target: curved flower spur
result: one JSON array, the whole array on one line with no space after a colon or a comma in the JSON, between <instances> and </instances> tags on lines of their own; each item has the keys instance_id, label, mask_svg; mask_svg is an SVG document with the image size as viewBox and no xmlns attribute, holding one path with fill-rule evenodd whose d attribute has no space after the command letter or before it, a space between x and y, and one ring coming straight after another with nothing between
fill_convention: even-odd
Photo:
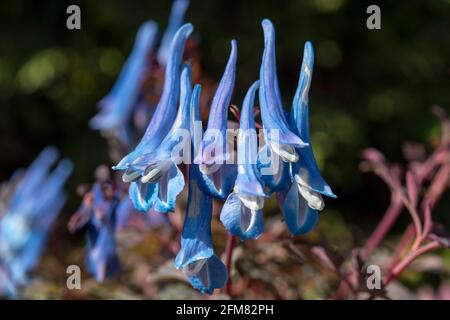
<instances>
[{"instance_id":1,"label":"curved flower spur","mask_svg":"<svg viewBox=\"0 0 450 320\"><path fill-rule=\"evenodd\" d=\"M181 60L185 42L193 29L192 24L187 23L178 30L173 39L168 61L165 71L165 76L163 90L158 105L146 130L141 140L134 150L123 158L117 165L112 168L115 170L125 170L123 177L124 182L130 182L138 179L142 176L143 172L132 169L132 162L144 153L149 153L157 148L170 130L175 120L177 106L177 102L179 97L180 85Z\"/></svg>"},{"instance_id":2,"label":"curved flower spur","mask_svg":"<svg viewBox=\"0 0 450 320\"><path fill-rule=\"evenodd\" d=\"M159 102L155 112L141 141L134 150L122 159L119 164L112 168L115 170L126 170L122 177L124 182L136 181L130 188L130 193L135 205L138 210L146 211L151 208L156 199L155 184L150 185L144 184L139 180L145 172L144 169L139 170L138 167L133 166L133 162L145 154L149 154L155 150L166 137L173 125L175 120L177 103L180 92L180 67L185 41L192 31L193 28L191 24L186 24L181 27L173 38L169 60L165 71L164 88Z\"/></svg>"},{"instance_id":3,"label":"curved flower spur","mask_svg":"<svg viewBox=\"0 0 450 320\"><path fill-rule=\"evenodd\" d=\"M112 89L98 104L99 109L99 113L91 119L90 124L91 128L103 131L109 136L116 138L127 150L133 146L136 132L136 129L140 129L147 124L146 120L152 114L155 106L147 101L145 89L145 82L151 75L155 68L153 68L152 54L156 54L158 62L160 66L166 66L169 60L171 43L175 34L182 24L186 10L189 4L189 0L177 0L173 3L167 28L164 33L159 47L157 47L158 26L155 21L149 20L142 24L137 33L134 46L119 75Z\"/></svg>"},{"instance_id":4,"label":"curved flower spur","mask_svg":"<svg viewBox=\"0 0 450 320\"><path fill-rule=\"evenodd\" d=\"M190 103L192 91L192 73L190 65L184 65L181 77L180 100L180 104L176 118L172 128L162 142L154 151L144 154L138 158L132 163L131 168L143 172L143 175L139 182L132 182L130 189L130 196L136 208L147 211L153 206L156 211L163 212L168 212L174 210L177 195L183 190L185 183L183 174L177 166L182 162L189 163L191 155L190 149L191 141L189 132L191 119ZM142 195L139 191L139 184L148 184L145 188L146 193Z\"/></svg>"},{"instance_id":5,"label":"curved flower spur","mask_svg":"<svg viewBox=\"0 0 450 320\"><path fill-rule=\"evenodd\" d=\"M263 179L271 192L279 191L285 188L286 180L288 180L289 170L287 163L298 161L298 155L295 148L302 148L308 145L298 135L293 132L288 123L283 109L277 74L275 48L275 30L270 20L264 19L262 23L265 44L260 71L260 81L259 98L264 136L266 144L259 152L259 165Z\"/></svg>"},{"instance_id":6,"label":"curved flower spur","mask_svg":"<svg viewBox=\"0 0 450 320\"><path fill-rule=\"evenodd\" d=\"M260 74L261 82L259 94L264 132L266 144L258 153L258 166L261 172L262 178L271 192L278 192L277 198L284 215L285 220L291 233L295 235L306 233L312 229L317 221L317 210L322 210L325 205L320 194L335 197L329 186L320 175L312 149L309 132L308 103L308 93L311 81L314 57L313 49L310 42L306 42L300 77L288 123L286 121L285 114L281 106L281 100L276 71L275 50L275 33L273 24L266 18L262 23L265 37L265 47ZM279 143L275 140L279 138Z\"/></svg>"},{"instance_id":7,"label":"curved flower spur","mask_svg":"<svg viewBox=\"0 0 450 320\"><path fill-rule=\"evenodd\" d=\"M175 259L175 267L184 271L193 287L205 294L212 294L215 288L221 288L225 285L227 278L227 271L225 266L221 260L215 254L212 242L211 224L212 216L212 198L200 188L198 179L201 177L198 164L189 164L189 192L187 205L181 238L181 248ZM192 96L191 109L192 119L191 134L194 135L194 122L200 121L199 110L200 85L196 85Z\"/></svg>"},{"instance_id":8,"label":"curved flower spur","mask_svg":"<svg viewBox=\"0 0 450 320\"><path fill-rule=\"evenodd\" d=\"M183 22L186 11L189 5L189 0L175 0L172 5L171 11L168 23L168 26L162 37L157 56L158 61L160 65L167 65L170 55L170 50L171 44L175 34L181 26Z\"/></svg>"},{"instance_id":9,"label":"curved flower spur","mask_svg":"<svg viewBox=\"0 0 450 320\"><path fill-rule=\"evenodd\" d=\"M224 200L230 193L236 176L236 166L232 157L232 147L228 145L227 132L227 119L228 111L234 87L235 80L237 53L237 48L236 41L232 39L231 46L231 53L224 72L213 99L210 110L207 129L201 142L199 153L195 156L194 163L199 165L199 185L208 194L216 198Z\"/></svg>"},{"instance_id":10,"label":"curved flower spur","mask_svg":"<svg viewBox=\"0 0 450 320\"><path fill-rule=\"evenodd\" d=\"M287 185L293 183L278 195L279 202L282 207L285 220L291 233L296 235L306 233L312 229L317 221L317 211L324 209L324 202L320 194L335 198L336 197L327 183L321 176L314 156L310 139L308 108L308 95L312 77L314 58L314 52L311 42L306 42L304 48L303 60L297 89L294 98L292 108L290 115L290 124L293 131L309 145L302 148L297 148L296 151L299 156L299 160L290 164L290 172L291 180Z\"/></svg>"},{"instance_id":11,"label":"curved flower spur","mask_svg":"<svg viewBox=\"0 0 450 320\"><path fill-rule=\"evenodd\" d=\"M265 187L256 165L257 152L258 148L257 143L257 134L255 129L254 114L254 97L260 81L256 81L249 89L244 99L240 121L240 127L238 135L237 158L238 156L238 172L233 191L228 197L221 211L220 219L229 233L233 235L238 236L243 240L257 238L264 231L264 225L262 209L264 205L265 191Z\"/></svg>"},{"instance_id":12,"label":"curved flower spur","mask_svg":"<svg viewBox=\"0 0 450 320\"><path fill-rule=\"evenodd\" d=\"M110 132L119 139L120 142L127 146L131 146L133 139L131 125L132 112L142 95L141 88L144 75L149 72L150 66L148 59L156 38L157 32L157 24L152 21L147 21L142 25L138 31L133 49L120 73L116 82L110 92L99 103L100 112L90 121L91 128Z\"/></svg>"}]
</instances>

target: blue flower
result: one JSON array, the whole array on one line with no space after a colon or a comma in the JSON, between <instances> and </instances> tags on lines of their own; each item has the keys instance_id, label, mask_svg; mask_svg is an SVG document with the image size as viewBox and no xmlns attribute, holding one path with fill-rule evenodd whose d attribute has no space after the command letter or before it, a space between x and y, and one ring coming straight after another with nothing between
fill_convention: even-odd
<instances>
[{"instance_id":1,"label":"blue flower","mask_svg":"<svg viewBox=\"0 0 450 320\"><path fill-rule=\"evenodd\" d=\"M199 167L193 163L190 168L189 192L184 224L181 239L181 248L175 259L175 267L184 271L193 287L205 294L211 294L215 288L223 288L227 279L227 271L225 266L221 260L215 255L212 243L211 227L212 211L212 198L204 193L199 187L197 179L198 173L196 173Z\"/></svg>"},{"instance_id":2,"label":"blue flower","mask_svg":"<svg viewBox=\"0 0 450 320\"><path fill-rule=\"evenodd\" d=\"M198 164L189 164L189 189L188 200L181 238L181 248L175 259L175 267L184 271L193 287L205 294L211 294L215 288L220 288L225 285L227 278L227 271L225 265L215 254L212 242L211 226L212 214L212 198L203 191L199 184L199 179L201 175ZM195 135L196 125L200 119L199 109L200 85L196 85L192 96L191 111L191 125L190 127L191 135ZM194 149L194 145L191 139L191 148Z\"/></svg>"},{"instance_id":3,"label":"blue flower","mask_svg":"<svg viewBox=\"0 0 450 320\"><path fill-rule=\"evenodd\" d=\"M185 184L184 177L177 165L184 160L190 160L191 141L190 136L191 114L191 96L192 92L191 67L185 64L181 75L180 104L176 119L170 131L158 147L150 153L144 153L135 160L130 167L135 170L143 173L140 181L132 182L130 188L130 196L136 208L142 211L147 211L153 206L158 212L168 212L174 210L177 195L183 190ZM193 101L198 101L201 87L197 87L194 93Z\"/></svg>"},{"instance_id":4,"label":"blue flower","mask_svg":"<svg viewBox=\"0 0 450 320\"><path fill-rule=\"evenodd\" d=\"M207 129L202 140L199 152L196 156L194 162L199 165L201 173L199 179L200 186L207 194L220 199L225 199L231 191L236 174L236 165L227 162L231 162L230 149L227 138L227 115L234 87L235 79L237 52L236 40L231 41L232 48L228 62L221 80L215 94L211 105Z\"/></svg>"},{"instance_id":5,"label":"blue flower","mask_svg":"<svg viewBox=\"0 0 450 320\"><path fill-rule=\"evenodd\" d=\"M116 170L126 170L123 176L124 182L130 182L139 179L143 172L130 168L135 160L144 153L150 153L159 146L170 130L175 120L177 103L179 97L180 85L180 66L185 42L187 38L193 30L193 26L189 23L184 25L178 30L173 39L168 61L165 72L164 87L157 107L147 128L145 133L140 142L132 152L127 155L113 168Z\"/></svg>"},{"instance_id":6,"label":"blue flower","mask_svg":"<svg viewBox=\"0 0 450 320\"><path fill-rule=\"evenodd\" d=\"M334 198L336 198L330 187L321 176L314 156L310 139L308 108L308 94L311 82L313 69L314 55L312 44L307 41L305 44L302 64L298 87L296 91L290 116L290 123L293 130L302 140L309 144L305 147L296 149L299 156L298 161L290 164L291 182L293 182L288 189L284 192L280 202L283 208L284 217L290 231L295 235L307 233L312 229L318 220L317 211L324 209L324 202L321 195L325 195Z\"/></svg>"},{"instance_id":7,"label":"blue flower","mask_svg":"<svg viewBox=\"0 0 450 320\"><path fill-rule=\"evenodd\" d=\"M299 158L294 148L300 148L308 145L303 140L290 129L283 110L276 69L275 44L275 31L273 25L269 20L265 19L262 23L265 40L265 45L260 72L260 81L259 98L261 109L261 114L266 142L274 153L278 154L285 162L296 162Z\"/></svg>"},{"instance_id":8,"label":"blue flower","mask_svg":"<svg viewBox=\"0 0 450 320\"><path fill-rule=\"evenodd\" d=\"M256 165L257 145L257 136L254 121L254 114L253 110L255 93L259 85L259 80L251 86L246 95L243 104L240 121L240 127L238 137L238 147L237 151L238 163L238 174L235 183L233 192L229 195L222 209L220 218L226 229L232 234L238 236L243 240L248 239L257 238L263 232L264 226L262 209L264 205L264 199L266 196L264 183L261 178Z\"/></svg>"},{"instance_id":9,"label":"blue flower","mask_svg":"<svg viewBox=\"0 0 450 320\"><path fill-rule=\"evenodd\" d=\"M112 276L120 270L120 266L116 251L115 233L117 229L117 217L119 213L123 215L124 213L119 211L121 203L118 193L114 189L110 182L102 182L98 181L93 186L91 191L87 192L80 207L72 217L69 223L69 228L71 232L77 231L86 225L87 229L87 264L89 272L94 276L97 281L101 282L108 277ZM125 219L122 215L121 219Z\"/></svg>"},{"instance_id":10,"label":"blue flower","mask_svg":"<svg viewBox=\"0 0 450 320\"><path fill-rule=\"evenodd\" d=\"M335 198L336 197L327 183L321 176L314 156L310 138L308 107L308 94L312 76L314 59L314 52L311 42L306 42L304 48L304 53L299 82L294 98L290 118L291 128L309 145L296 151L299 153L299 160L294 166L295 180L299 185L304 186L314 192Z\"/></svg>"},{"instance_id":11,"label":"blue flower","mask_svg":"<svg viewBox=\"0 0 450 320\"><path fill-rule=\"evenodd\" d=\"M90 126L94 129L104 130L112 133L125 145L130 146L132 143L132 130L131 126L133 111L137 106L142 97L142 83L144 75L150 71L149 55L155 42L157 31L157 26L155 22L151 21L146 21L140 28L137 34L134 46L132 51L120 73L116 82L109 94L99 102L100 111L90 122Z\"/></svg>"},{"instance_id":12,"label":"blue flower","mask_svg":"<svg viewBox=\"0 0 450 320\"><path fill-rule=\"evenodd\" d=\"M275 36L273 25L269 20L265 19L262 24L264 29L265 39L265 47L261 69L260 103L266 144L258 153L258 166L264 182L271 192L278 192L277 197L289 229L294 235L305 234L313 228L318 219L317 211L323 209L324 203L321 194L331 197L336 197L329 186L321 176L314 157L310 140L308 110L308 93L311 82L313 67L313 49L310 41L305 44L303 61L298 86L289 118L289 123L287 123L281 105L280 91L278 86L275 63ZM279 144L276 140L271 141L270 130L279 130ZM289 143L297 139L302 143ZM290 138L283 142L284 137Z\"/></svg>"},{"instance_id":13,"label":"blue flower","mask_svg":"<svg viewBox=\"0 0 450 320\"><path fill-rule=\"evenodd\" d=\"M173 38L177 30L179 29L183 22L185 13L189 4L189 0L175 0L172 5L171 11L169 19L168 26L165 31L163 36L161 42L158 52L157 58L160 65L166 65L169 58L170 50L170 46Z\"/></svg>"},{"instance_id":14,"label":"blue flower","mask_svg":"<svg viewBox=\"0 0 450 320\"><path fill-rule=\"evenodd\" d=\"M10 200L5 206L6 210L2 215L0 212L0 269L1 277L8 277L10 285L7 286L9 293L14 293L11 286L24 285L27 280L27 274L37 263L42 252L49 231L66 200L63 190L63 185L72 172L73 164L68 160L64 159L59 162L54 170L50 172L50 168L56 160L58 153L56 149L51 146L42 151L26 172L15 178L19 180L13 191Z\"/></svg>"}]
</instances>

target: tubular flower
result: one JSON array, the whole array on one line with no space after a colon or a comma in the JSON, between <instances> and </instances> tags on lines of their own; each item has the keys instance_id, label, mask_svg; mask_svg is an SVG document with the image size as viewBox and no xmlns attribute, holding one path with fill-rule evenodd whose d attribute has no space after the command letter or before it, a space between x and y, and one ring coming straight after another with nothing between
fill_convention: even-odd
<instances>
[{"instance_id":1,"label":"tubular flower","mask_svg":"<svg viewBox=\"0 0 450 320\"><path fill-rule=\"evenodd\" d=\"M201 143L199 152L195 158L194 162L199 165L200 175L199 180L200 186L207 194L220 199L225 199L231 191L236 174L236 166L227 162L231 156L227 138L227 115L234 87L237 55L237 49L236 40L231 41L231 53L223 75L215 94L211 105L207 129L204 135Z\"/></svg>"},{"instance_id":2,"label":"tubular flower","mask_svg":"<svg viewBox=\"0 0 450 320\"><path fill-rule=\"evenodd\" d=\"M99 166L96 171L96 180L91 189L84 194L83 201L79 208L72 216L68 224L69 231L73 233L86 226L87 234L87 262L88 270L95 278L99 282L116 274L120 269L120 265L116 250L116 235L125 228L132 217L140 218L143 227L148 227L157 226L167 222L166 216L157 214L144 216L136 212L130 199L124 190L110 179L110 175L106 166Z\"/></svg>"},{"instance_id":3,"label":"tubular flower","mask_svg":"<svg viewBox=\"0 0 450 320\"><path fill-rule=\"evenodd\" d=\"M168 26L162 38L157 57L160 65L166 65L169 58L170 46L173 38L175 34L182 24L183 22L185 13L189 5L189 0L175 0L172 5L171 11L169 19Z\"/></svg>"},{"instance_id":4,"label":"tubular flower","mask_svg":"<svg viewBox=\"0 0 450 320\"><path fill-rule=\"evenodd\" d=\"M264 198L266 197L264 183L261 179L260 175L256 166L257 144L257 137L255 127L253 112L254 100L255 93L259 85L258 81L251 86L246 95L243 104L240 122L240 127L238 137L238 147L237 151L238 163L238 172L233 191L228 197L221 211L220 219L230 234L239 236L242 240L256 238L263 232L264 226L262 210L264 203Z\"/></svg>"},{"instance_id":5,"label":"tubular flower","mask_svg":"<svg viewBox=\"0 0 450 320\"><path fill-rule=\"evenodd\" d=\"M25 284L27 280L27 273L37 264L48 234L54 221L62 208L66 199L62 189L73 168L71 161L64 159L59 162L54 170L50 172L50 168L57 159L58 153L56 149L51 146L42 151L38 157L24 174L19 174L18 182L12 191L10 200L4 207L4 212L0 214L0 278L8 278L4 283L9 285L0 285L1 293L14 295L16 286Z\"/></svg>"},{"instance_id":6,"label":"tubular flower","mask_svg":"<svg viewBox=\"0 0 450 320\"><path fill-rule=\"evenodd\" d=\"M178 169L177 164L187 157L190 159L190 135L189 133L191 121L191 96L192 92L191 69L190 65L185 65L181 75L180 104L175 122L167 135L161 143L154 151L144 154L136 159L132 165L133 169L143 172L142 178L137 182L132 182L132 187L130 187L130 196L137 209L147 211L154 205L155 210L162 212L168 212L174 210L177 195L183 190L185 183L183 173ZM199 90L196 90L193 100L198 100Z\"/></svg>"},{"instance_id":7,"label":"tubular flower","mask_svg":"<svg viewBox=\"0 0 450 320\"><path fill-rule=\"evenodd\" d=\"M71 221L69 228L72 232L77 230L86 225L87 229L87 263L89 272L100 282L106 278L115 274L120 270L118 258L116 252L115 232L116 228L116 221L120 202L118 196L110 182L96 182L88 193L84 197L83 202Z\"/></svg>"},{"instance_id":8,"label":"tubular flower","mask_svg":"<svg viewBox=\"0 0 450 320\"><path fill-rule=\"evenodd\" d=\"M220 288L224 286L227 279L227 273L225 265L215 254L212 242L211 226L212 212L212 199L209 195L205 194L199 186L198 179L200 175L198 165L191 163L189 173L189 191L188 200L181 238L181 248L175 259L175 267L184 271L193 287L205 294L211 294L215 288ZM199 94L192 97L194 107L193 114L198 115L198 100ZM200 87L196 86L195 91L200 91Z\"/></svg>"},{"instance_id":9,"label":"tubular flower","mask_svg":"<svg viewBox=\"0 0 450 320\"><path fill-rule=\"evenodd\" d=\"M175 119L177 102L179 97L180 77L180 66L185 42L193 29L192 25L188 23L182 26L177 32L173 38L167 66L165 72L164 87L158 104L144 135L139 143L133 151L127 155L113 168L116 170L127 170L123 175L124 182L130 182L139 179L143 172L132 169L132 163L140 156L144 153L150 153L158 147L171 128Z\"/></svg>"},{"instance_id":10,"label":"tubular flower","mask_svg":"<svg viewBox=\"0 0 450 320\"><path fill-rule=\"evenodd\" d=\"M285 219L290 231L294 234L303 234L312 229L317 221L317 211L324 209L324 202L321 195L325 195L334 198L336 198L330 187L321 176L314 156L310 139L308 108L308 94L311 82L313 69L314 55L312 44L306 41L304 48L304 53L298 87L296 91L290 116L290 123L293 131L301 137L308 144L305 148L300 148L296 150L299 156L299 161L290 164L290 168L292 185L279 197L282 206Z\"/></svg>"},{"instance_id":11,"label":"tubular flower","mask_svg":"<svg viewBox=\"0 0 450 320\"><path fill-rule=\"evenodd\" d=\"M289 128L282 106L280 91L278 83L276 67L275 46L275 31L271 22L266 18L262 23L265 41L265 45L260 72L260 82L259 97L261 108L261 116L265 133L265 139L272 152L280 156L283 161L288 162L296 162L299 158L294 148L301 148L307 146L305 142Z\"/></svg>"},{"instance_id":12,"label":"tubular flower","mask_svg":"<svg viewBox=\"0 0 450 320\"><path fill-rule=\"evenodd\" d=\"M94 129L104 130L113 133L119 140L123 144L129 146L132 144L132 114L142 97L142 82L144 77L150 70L149 55L155 42L157 31L157 26L155 22L151 21L146 21L140 28L137 34L134 46L132 51L120 73L116 82L109 94L99 102L100 111L90 122L90 126Z\"/></svg>"}]
</instances>

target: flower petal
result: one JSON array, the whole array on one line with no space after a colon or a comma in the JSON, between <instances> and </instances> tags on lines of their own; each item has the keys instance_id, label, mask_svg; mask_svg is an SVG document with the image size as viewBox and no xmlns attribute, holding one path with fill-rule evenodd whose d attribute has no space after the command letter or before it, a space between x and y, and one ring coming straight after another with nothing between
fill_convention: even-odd
<instances>
[{"instance_id":1,"label":"flower petal","mask_svg":"<svg viewBox=\"0 0 450 320\"><path fill-rule=\"evenodd\" d=\"M170 45L175 34L183 22L185 13L189 4L189 0L175 0L172 5L167 29L166 29L162 38L157 57L159 64L165 66L169 58L170 50Z\"/></svg>"},{"instance_id":2,"label":"flower petal","mask_svg":"<svg viewBox=\"0 0 450 320\"><path fill-rule=\"evenodd\" d=\"M290 119L291 125L296 133L309 145L303 148L297 150L299 154L299 161L293 166L294 172L297 177L296 180L300 179L305 182L308 187L313 191L335 198L337 196L332 192L331 188L321 175L314 155L310 139L309 118L308 95L312 77L314 58L313 46L309 41L305 43L302 66L297 90L294 99Z\"/></svg>"},{"instance_id":3,"label":"flower petal","mask_svg":"<svg viewBox=\"0 0 450 320\"><path fill-rule=\"evenodd\" d=\"M211 294L215 288L219 288L224 286L227 278L227 274L225 266L215 255L212 243L211 227L212 211L212 198L205 194L199 187L196 177L195 171L198 171L198 166L191 164L189 177L190 176L188 201L181 239L181 248L175 259L175 268L184 270L187 274L192 285L203 293Z\"/></svg>"},{"instance_id":4,"label":"flower petal","mask_svg":"<svg viewBox=\"0 0 450 320\"><path fill-rule=\"evenodd\" d=\"M167 212L174 211L176 203L176 198L182 191L185 185L185 182L183 174L177 167L176 165L172 164L171 168L162 176L158 182L159 187L154 209L159 212Z\"/></svg>"},{"instance_id":5,"label":"flower petal","mask_svg":"<svg viewBox=\"0 0 450 320\"><path fill-rule=\"evenodd\" d=\"M274 153L270 147L266 144L259 150L258 155L258 168L261 174L261 178L266 186L269 188L270 193L280 191L286 188L290 183L290 177L289 164L281 160L278 154Z\"/></svg>"},{"instance_id":6,"label":"flower petal","mask_svg":"<svg viewBox=\"0 0 450 320\"><path fill-rule=\"evenodd\" d=\"M232 192L228 197L222 209L220 216L221 221L229 233L238 237L243 240L254 239L258 238L262 233L264 229L264 225L263 214L261 210L251 210L244 205L236 193Z\"/></svg>"},{"instance_id":7,"label":"flower petal","mask_svg":"<svg viewBox=\"0 0 450 320\"><path fill-rule=\"evenodd\" d=\"M296 184L292 184L284 197L283 193L278 193L278 200L283 209L283 215L286 223L290 232L294 235L302 235L307 233L313 229L316 224L318 220L318 215L317 210L313 209L308 206L306 201L299 195Z\"/></svg>"},{"instance_id":8,"label":"flower petal","mask_svg":"<svg viewBox=\"0 0 450 320\"><path fill-rule=\"evenodd\" d=\"M133 151L126 156L113 168L116 170L126 170L132 162L143 152L148 153L153 151L162 141L166 136L175 121L177 101L179 97L180 75L180 66L185 42L193 29L192 25L188 23L184 25L178 30L173 39L168 63L166 67L163 91L160 100L146 131L140 142Z\"/></svg>"},{"instance_id":9,"label":"flower petal","mask_svg":"<svg viewBox=\"0 0 450 320\"><path fill-rule=\"evenodd\" d=\"M201 149L195 161L198 164L209 164L213 163L218 165L222 165L226 159L227 155L227 135L226 131L228 122L227 119L228 111L234 87L235 80L237 53L237 48L236 41L232 39L231 46L232 46L230 56L223 75L214 96L211 106L208 121L208 125L201 145ZM215 150L216 152L212 159L207 151L207 150L213 147L212 144L218 144L217 139L220 139L220 143Z\"/></svg>"},{"instance_id":10,"label":"flower petal","mask_svg":"<svg viewBox=\"0 0 450 320\"><path fill-rule=\"evenodd\" d=\"M121 142L127 145L131 143L131 137L130 126L128 125L133 109L137 104L141 89L142 80L144 72L148 72L150 66L148 62L148 57L156 38L157 30L157 24L152 21L146 21L140 28L137 34L134 46L130 55L120 73L117 80L109 94L100 101L99 106L102 110L89 122L92 129L113 130Z\"/></svg>"},{"instance_id":11,"label":"flower petal","mask_svg":"<svg viewBox=\"0 0 450 320\"><path fill-rule=\"evenodd\" d=\"M259 81L257 81L249 89L244 99L241 115L240 123L240 127L238 135L237 151L238 163L238 172L234 188L235 192L258 197L264 197L265 195L264 184L257 169L257 152L258 148L257 135L254 122L254 101L255 93L259 85Z\"/></svg>"},{"instance_id":12,"label":"flower petal","mask_svg":"<svg viewBox=\"0 0 450 320\"><path fill-rule=\"evenodd\" d=\"M156 200L158 192L158 183L143 183L139 181L131 182L129 189L129 196L135 208L139 211L146 212L152 208Z\"/></svg>"},{"instance_id":13,"label":"flower petal","mask_svg":"<svg viewBox=\"0 0 450 320\"><path fill-rule=\"evenodd\" d=\"M277 140L270 134L265 135L266 141L274 140L277 143L283 145L289 145L293 147L305 147L307 144L303 141L294 133L290 130L283 110L277 76L275 52L275 33L273 25L268 19L264 19L262 23L265 39L265 47L260 72L260 79L261 83L259 93L259 97L261 108L261 115L264 129L270 133L275 130L277 134Z\"/></svg>"},{"instance_id":14,"label":"flower petal","mask_svg":"<svg viewBox=\"0 0 450 320\"><path fill-rule=\"evenodd\" d=\"M200 291L203 294L212 294L215 289L224 287L227 280L227 272L226 267L222 261L215 255L214 255L209 258L202 261L195 262L201 266L198 271L190 276L188 278L193 287Z\"/></svg>"}]
</instances>

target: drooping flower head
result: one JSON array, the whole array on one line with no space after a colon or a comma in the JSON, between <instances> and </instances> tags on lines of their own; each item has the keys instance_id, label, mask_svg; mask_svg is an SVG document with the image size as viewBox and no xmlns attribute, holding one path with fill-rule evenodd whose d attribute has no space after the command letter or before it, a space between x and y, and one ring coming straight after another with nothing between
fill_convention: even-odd
<instances>
[{"instance_id":1,"label":"drooping flower head","mask_svg":"<svg viewBox=\"0 0 450 320\"><path fill-rule=\"evenodd\" d=\"M132 169L143 173L141 180L132 182L130 188L130 196L136 208L142 211L147 211L153 206L158 212L168 212L174 210L177 195L183 190L185 183L183 174L177 166L180 163L184 160L190 160L191 153L190 148L191 141L190 136L191 114L192 74L190 65L184 65L181 76L180 99L180 103L177 116L170 131L158 147L151 152L142 154L131 165ZM198 95L200 90L193 94Z\"/></svg>"},{"instance_id":2,"label":"drooping flower head","mask_svg":"<svg viewBox=\"0 0 450 320\"><path fill-rule=\"evenodd\" d=\"M150 153L162 142L171 128L175 119L178 99L179 97L181 62L185 41L193 30L193 26L189 23L182 26L175 35L172 42L169 58L165 72L164 87L158 105L146 130L140 142L133 151L123 158L114 168L116 170L127 170L124 174L123 178L125 182L129 182L139 178L143 173L132 169L131 170L132 162L144 153Z\"/></svg>"},{"instance_id":3,"label":"drooping flower head","mask_svg":"<svg viewBox=\"0 0 450 320\"><path fill-rule=\"evenodd\" d=\"M50 170L58 156L57 150L51 146L43 150L25 173L19 174L18 181L11 193L11 197L3 207L5 211L0 214L0 270L0 278L5 278L5 284L9 284L4 289L0 284L0 289L5 294L14 294L16 287L26 283L28 272L35 267L43 250L46 238L55 220L66 200L63 190L63 185L72 172L73 165L68 159L61 160L52 171Z\"/></svg>"}]
</instances>

